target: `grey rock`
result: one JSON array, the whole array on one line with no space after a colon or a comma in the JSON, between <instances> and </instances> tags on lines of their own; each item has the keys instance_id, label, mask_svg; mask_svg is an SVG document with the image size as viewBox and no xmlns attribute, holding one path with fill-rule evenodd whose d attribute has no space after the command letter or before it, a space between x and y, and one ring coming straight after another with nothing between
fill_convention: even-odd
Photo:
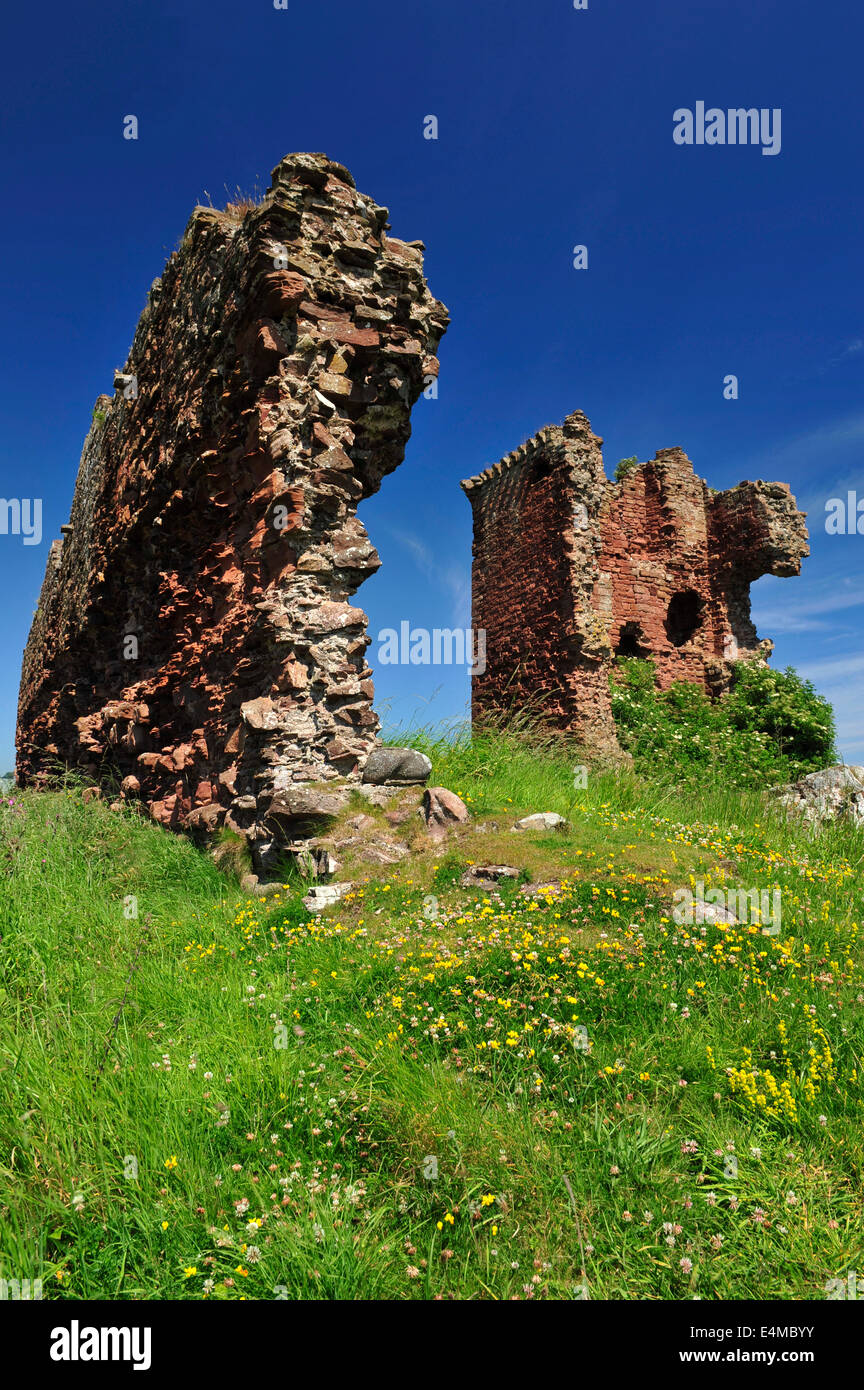
<instances>
[{"instance_id":1,"label":"grey rock","mask_svg":"<svg viewBox=\"0 0 864 1390\"><path fill-rule=\"evenodd\" d=\"M299 825L315 821L324 821L339 814L345 805L346 797L299 785L281 791L272 797L264 814L264 822L268 830L287 839L295 834Z\"/></svg>"},{"instance_id":2,"label":"grey rock","mask_svg":"<svg viewBox=\"0 0 864 1390\"><path fill-rule=\"evenodd\" d=\"M362 850L358 851L359 857L364 861L387 865L397 863L409 856L410 851L406 845L387 840L382 840L369 843Z\"/></svg>"},{"instance_id":3,"label":"grey rock","mask_svg":"<svg viewBox=\"0 0 864 1390\"><path fill-rule=\"evenodd\" d=\"M247 834L251 830L256 814L256 798L252 795L242 795L234 797L227 812L225 821L226 827L236 833Z\"/></svg>"},{"instance_id":4,"label":"grey rock","mask_svg":"<svg viewBox=\"0 0 864 1390\"><path fill-rule=\"evenodd\" d=\"M258 882L250 890L252 895L260 899L268 899L277 895L283 894L287 895L290 890L283 884L275 882L262 883Z\"/></svg>"},{"instance_id":5,"label":"grey rock","mask_svg":"<svg viewBox=\"0 0 864 1390\"><path fill-rule=\"evenodd\" d=\"M523 818L515 823L511 830L516 831L532 831L555 830L564 831L569 827L566 819L557 813L548 812L546 813L536 813Z\"/></svg>"},{"instance_id":6,"label":"grey rock","mask_svg":"<svg viewBox=\"0 0 864 1390\"><path fill-rule=\"evenodd\" d=\"M272 729L275 725L277 716L273 702L269 697L264 696L246 702L241 705L241 715L247 727L257 730Z\"/></svg>"},{"instance_id":7,"label":"grey rock","mask_svg":"<svg viewBox=\"0 0 864 1390\"><path fill-rule=\"evenodd\" d=\"M729 909L721 905L696 899L688 909L688 924L699 925L711 923L722 923L730 925L738 925L738 919Z\"/></svg>"},{"instance_id":8,"label":"grey rock","mask_svg":"<svg viewBox=\"0 0 864 1390\"><path fill-rule=\"evenodd\" d=\"M562 880L551 880L533 884L523 884L520 888L520 894L530 897L542 897L549 896L555 898L561 895L562 889Z\"/></svg>"},{"instance_id":9,"label":"grey rock","mask_svg":"<svg viewBox=\"0 0 864 1390\"><path fill-rule=\"evenodd\" d=\"M340 864L330 852L328 848L309 844L294 845L291 850L291 857L298 872L305 878L313 878L321 880L330 878L340 869Z\"/></svg>"},{"instance_id":10,"label":"grey rock","mask_svg":"<svg viewBox=\"0 0 864 1390\"><path fill-rule=\"evenodd\" d=\"M516 867L504 865L473 865L460 877L460 883L462 887L493 888L502 882L518 880L521 870Z\"/></svg>"},{"instance_id":11,"label":"grey rock","mask_svg":"<svg viewBox=\"0 0 864 1390\"><path fill-rule=\"evenodd\" d=\"M363 783L377 785L395 783L402 785L425 784L431 772L431 761L423 754L410 748L385 748L375 748L367 758L362 777Z\"/></svg>"},{"instance_id":12,"label":"grey rock","mask_svg":"<svg viewBox=\"0 0 864 1390\"><path fill-rule=\"evenodd\" d=\"M773 795L789 816L799 815L806 821L814 825L844 817L858 825L864 824L864 766L839 764L811 773L789 786L778 788Z\"/></svg>"},{"instance_id":13,"label":"grey rock","mask_svg":"<svg viewBox=\"0 0 864 1390\"><path fill-rule=\"evenodd\" d=\"M303 898L303 902L309 911L317 913L334 904L352 890L353 885L349 882L326 885L317 885L311 888Z\"/></svg>"}]
</instances>

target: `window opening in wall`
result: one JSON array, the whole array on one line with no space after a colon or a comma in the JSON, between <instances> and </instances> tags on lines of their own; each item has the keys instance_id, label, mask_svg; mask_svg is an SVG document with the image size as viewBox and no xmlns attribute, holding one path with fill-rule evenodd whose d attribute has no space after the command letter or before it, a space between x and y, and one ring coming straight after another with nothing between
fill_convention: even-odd
<instances>
[{"instance_id":1,"label":"window opening in wall","mask_svg":"<svg viewBox=\"0 0 864 1390\"><path fill-rule=\"evenodd\" d=\"M700 595L691 589L673 593L668 609L666 621L666 630L669 641L676 647L682 646L693 637L702 620L704 603Z\"/></svg>"},{"instance_id":2,"label":"window opening in wall","mask_svg":"<svg viewBox=\"0 0 864 1390\"><path fill-rule=\"evenodd\" d=\"M644 638L644 634L641 625L634 620L624 622L619 631L618 639L615 649L618 656L644 658L649 655L650 649Z\"/></svg>"}]
</instances>

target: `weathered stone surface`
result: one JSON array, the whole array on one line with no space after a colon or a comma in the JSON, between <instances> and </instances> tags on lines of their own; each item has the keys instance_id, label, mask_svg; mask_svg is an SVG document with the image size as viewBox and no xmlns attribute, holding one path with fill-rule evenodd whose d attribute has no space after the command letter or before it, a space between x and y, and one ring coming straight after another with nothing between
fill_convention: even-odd
<instances>
[{"instance_id":1,"label":"weathered stone surface","mask_svg":"<svg viewBox=\"0 0 864 1390\"><path fill-rule=\"evenodd\" d=\"M688 924L699 925L708 924L738 925L738 917L728 908L716 903L695 899L688 907Z\"/></svg>"},{"instance_id":2,"label":"weathered stone surface","mask_svg":"<svg viewBox=\"0 0 864 1390\"><path fill-rule=\"evenodd\" d=\"M186 818L185 828L190 831L200 831L207 835L211 834L223 823L226 813L224 808L212 802L206 805L195 808L189 812Z\"/></svg>"},{"instance_id":3,"label":"weathered stone surface","mask_svg":"<svg viewBox=\"0 0 864 1390\"><path fill-rule=\"evenodd\" d=\"M309 911L316 913L321 911L341 900L353 888L353 884L349 882L326 885L314 885L303 898L303 902Z\"/></svg>"},{"instance_id":4,"label":"weathered stone surface","mask_svg":"<svg viewBox=\"0 0 864 1390\"><path fill-rule=\"evenodd\" d=\"M805 820L815 824L841 817L847 818L856 824L864 824L864 767L857 765L837 765L809 774L790 786L779 788L772 795L772 801L776 800L790 814L799 815Z\"/></svg>"},{"instance_id":5,"label":"weathered stone surface","mask_svg":"<svg viewBox=\"0 0 864 1390\"><path fill-rule=\"evenodd\" d=\"M541 709L549 721L576 734L588 747L615 759L619 754L607 678L614 653L652 657L662 689L679 679L696 682L715 695L729 688L735 660L768 658L773 644L759 640L750 618L749 585L762 574L795 575L808 551L806 524L788 488L783 483L745 482L719 494L703 483L680 448L664 449L616 483L605 478L600 440L579 410L557 427L547 427L497 464L462 484L473 509L473 628L485 632L485 667L472 677L472 716L480 723L486 714L529 706Z\"/></svg>"},{"instance_id":6,"label":"weathered stone surface","mask_svg":"<svg viewBox=\"0 0 864 1390\"><path fill-rule=\"evenodd\" d=\"M556 900L561 897L564 891L565 880L559 879L547 880L538 883L522 884L520 888L520 894L529 897L538 897Z\"/></svg>"},{"instance_id":7,"label":"weathered stone surface","mask_svg":"<svg viewBox=\"0 0 864 1390\"><path fill-rule=\"evenodd\" d=\"M467 807L457 795L444 787L426 788L421 807L421 815L432 837L436 839L444 838L447 830L458 824L466 823L470 818Z\"/></svg>"},{"instance_id":8,"label":"weathered stone surface","mask_svg":"<svg viewBox=\"0 0 864 1390\"><path fill-rule=\"evenodd\" d=\"M361 784L357 789L358 793L369 803L380 808L385 808L397 795L400 788L394 784L378 785Z\"/></svg>"},{"instance_id":9,"label":"weathered stone surface","mask_svg":"<svg viewBox=\"0 0 864 1390\"><path fill-rule=\"evenodd\" d=\"M509 881L514 882L518 880L521 870L517 867L502 865L473 865L464 872L460 879L461 886L485 889L494 888L501 883Z\"/></svg>"},{"instance_id":10,"label":"weathered stone surface","mask_svg":"<svg viewBox=\"0 0 864 1390\"><path fill-rule=\"evenodd\" d=\"M310 822L323 821L338 815L345 805L346 797L298 784L278 793L270 799L262 816L263 825L267 829L282 832L286 840L294 834L298 825L304 825Z\"/></svg>"},{"instance_id":11,"label":"weathered stone surface","mask_svg":"<svg viewBox=\"0 0 864 1390\"><path fill-rule=\"evenodd\" d=\"M138 779L140 799L163 825L182 829L197 806L218 804L261 847L259 809L296 783L359 777L377 734L365 615L349 601L356 589L381 563L355 510L401 462L410 430L410 409L437 366L434 352L447 324L447 311L426 289L420 251L387 235L386 210L356 189L349 173L321 154L284 158L261 204L247 208L197 208L161 279L154 282L114 395L100 397L82 457L69 528L53 546L23 665L18 722L18 784L44 784L59 759L95 782L103 776Z\"/></svg>"},{"instance_id":12,"label":"weathered stone surface","mask_svg":"<svg viewBox=\"0 0 864 1390\"><path fill-rule=\"evenodd\" d=\"M358 857L366 862L389 865L399 862L409 856L410 851L407 846L399 842L387 839L382 839L365 844L358 852Z\"/></svg>"},{"instance_id":13,"label":"weathered stone surface","mask_svg":"<svg viewBox=\"0 0 864 1390\"><path fill-rule=\"evenodd\" d=\"M547 812L545 813L534 813L517 821L512 828L513 831L535 831L554 830L565 831L568 827L567 819L557 813Z\"/></svg>"},{"instance_id":14,"label":"weathered stone surface","mask_svg":"<svg viewBox=\"0 0 864 1390\"><path fill-rule=\"evenodd\" d=\"M426 782L431 772L432 764L427 756L411 748L376 748L370 754L364 767L362 781L368 784L384 784L388 783L411 784L421 784Z\"/></svg>"},{"instance_id":15,"label":"weathered stone surface","mask_svg":"<svg viewBox=\"0 0 864 1390\"><path fill-rule=\"evenodd\" d=\"M341 866L328 848L311 841L291 847L291 854L295 867L303 877L321 880L331 879Z\"/></svg>"}]
</instances>

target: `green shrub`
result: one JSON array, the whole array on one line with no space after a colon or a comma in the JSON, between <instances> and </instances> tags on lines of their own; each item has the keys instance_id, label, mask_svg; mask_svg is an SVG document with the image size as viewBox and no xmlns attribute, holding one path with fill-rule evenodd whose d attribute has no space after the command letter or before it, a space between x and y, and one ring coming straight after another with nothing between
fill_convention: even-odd
<instances>
[{"instance_id":1,"label":"green shrub","mask_svg":"<svg viewBox=\"0 0 864 1390\"><path fill-rule=\"evenodd\" d=\"M612 706L621 744L633 755L636 771L680 781L719 773L730 785L755 787L791 781L836 760L834 720L829 703L790 668L783 672L745 661L736 666L733 689L715 702L696 684L678 681L663 692L656 687L653 661L619 657L611 677Z\"/></svg>"},{"instance_id":2,"label":"green shrub","mask_svg":"<svg viewBox=\"0 0 864 1390\"><path fill-rule=\"evenodd\" d=\"M736 668L734 688L724 703L731 723L739 730L761 731L771 738L779 754L807 771L826 766L836 760L834 719L831 707L827 700L816 692L811 682L802 680L790 666L783 673L755 663L740 663Z\"/></svg>"},{"instance_id":3,"label":"green shrub","mask_svg":"<svg viewBox=\"0 0 864 1390\"><path fill-rule=\"evenodd\" d=\"M620 460L616 466L615 471L615 481L619 482L623 479L638 466L638 458L634 455Z\"/></svg>"}]
</instances>

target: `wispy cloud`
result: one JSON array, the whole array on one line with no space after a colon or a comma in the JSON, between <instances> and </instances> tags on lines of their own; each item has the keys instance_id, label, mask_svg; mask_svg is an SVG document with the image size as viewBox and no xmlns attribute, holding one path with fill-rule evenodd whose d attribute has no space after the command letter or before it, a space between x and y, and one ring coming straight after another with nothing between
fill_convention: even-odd
<instances>
[{"instance_id":1,"label":"wispy cloud","mask_svg":"<svg viewBox=\"0 0 864 1390\"><path fill-rule=\"evenodd\" d=\"M834 713L837 731L837 744L847 762L864 763L864 728L861 717L861 687L864 676L864 652L851 655L817 660L800 664L798 669L801 676L810 681L831 703Z\"/></svg>"},{"instance_id":2,"label":"wispy cloud","mask_svg":"<svg viewBox=\"0 0 864 1390\"><path fill-rule=\"evenodd\" d=\"M853 358L858 357L864 350L864 341L860 338L854 338L825 363L816 369L820 375Z\"/></svg>"},{"instance_id":3,"label":"wispy cloud","mask_svg":"<svg viewBox=\"0 0 864 1390\"><path fill-rule=\"evenodd\" d=\"M864 455L862 455L861 464L855 471L848 472L833 478L828 475L818 491L812 490L809 484L806 492L800 489L796 496L798 508L808 514L808 524L811 531L824 524L826 514L826 504L830 498L841 498L845 505L849 491L857 494L858 499L864 498Z\"/></svg>"},{"instance_id":4,"label":"wispy cloud","mask_svg":"<svg viewBox=\"0 0 864 1390\"><path fill-rule=\"evenodd\" d=\"M440 554L434 552L423 539L401 528L386 527L387 532L405 549L412 555L417 568L432 585L448 595L452 605L451 624L456 627L467 628L470 624L471 597L470 592L470 572L463 565L443 560Z\"/></svg>"},{"instance_id":5,"label":"wispy cloud","mask_svg":"<svg viewBox=\"0 0 864 1390\"><path fill-rule=\"evenodd\" d=\"M833 685L842 688L855 676L860 708L860 682L856 679L864 670L864 652L853 655L819 659L801 664L798 672L805 678L827 689Z\"/></svg>"},{"instance_id":6,"label":"wispy cloud","mask_svg":"<svg viewBox=\"0 0 864 1390\"><path fill-rule=\"evenodd\" d=\"M798 504L802 510L824 513L824 502L828 496L845 495L847 478L851 487L864 485L864 451L850 458L849 450L861 450L864 445L864 413L858 413L792 438L748 457L742 463L742 476L772 478L787 478L807 469L807 493L796 493ZM824 479L818 493L812 490L813 474ZM852 472L860 461L857 474Z\"/></svg>"},{"instance_id":7,"label":"wispy cloud","mask_svg":"<svg viewBox=\"0 0 864 1390\"><path fill-rule=\"evenodd\" d=\"M809 595L802 599L796 596L794 600L781 606L772 606L771 601L763 602L757 590L753 595L753 614L758 628L777 633L793 633L811 631L829 632L837 625L829 620L852 608L864 606L864 586L845 588L836 581L832 580L827 583L815 585Z\"/></svg>"}]
</instances>

